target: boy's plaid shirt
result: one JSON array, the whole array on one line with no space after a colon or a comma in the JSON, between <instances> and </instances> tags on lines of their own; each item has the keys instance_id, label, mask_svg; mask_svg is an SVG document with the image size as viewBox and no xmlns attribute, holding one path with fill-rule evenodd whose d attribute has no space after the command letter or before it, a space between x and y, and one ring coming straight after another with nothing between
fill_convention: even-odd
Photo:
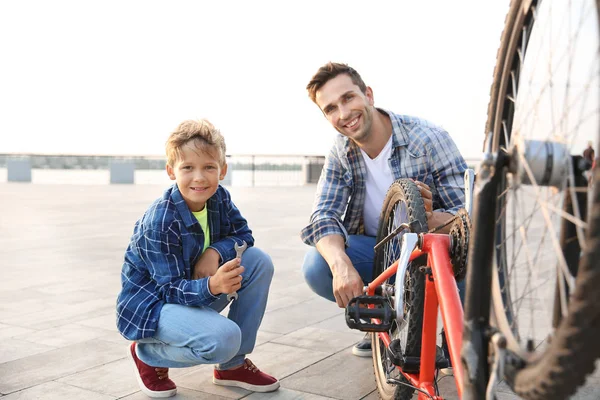
<instances>
[{"instance_id":1,"label":"boy's plaid shirt","mask_svg":"<svg viewBox=\"0 0 600 400\"><path fill-rule=\"evenodd\" d=\"M394 179L411 178L428 184L432 190L434 210L456 213L464 205L464 172L467 166L456 145L445 130L424 120L413 117L394 114L385 110L377 109L389 116L392 123L392 154L389 163ZM307 245L315 245L322 237L333 234L341 235L346 241L349 234L364 234L363 213L365 198L366 168L359 147L352 141L340 134L336 137L335 142L327 158L318 183L310 224L301 231L301 238Z\"/></svg>"},{"instance_id":2,"label":"boy's plaid shirt","mask_svg":"<svg viewBox=\"0 0 600 400\"><path fill-rule=\"evenodd\" d=\"M163 196L155 201L135 224L134 231L125 254L121 275L122 289L117 301L117 328L129 341L153 336L157 327L161 308L166 302L190 306L209 305L217 298L208 291L208 278L192 280L193 267L203 251L204 235L199 223L186 204L176 184L164 192ZM231 200L229 192L220 185L217 191L207 202L208 220L210 231L210 246L220 254L222 264L236 257L234 243L241 244L243 240L251 247L255 242L245 219Z\"/></svg>"}]
</instances>

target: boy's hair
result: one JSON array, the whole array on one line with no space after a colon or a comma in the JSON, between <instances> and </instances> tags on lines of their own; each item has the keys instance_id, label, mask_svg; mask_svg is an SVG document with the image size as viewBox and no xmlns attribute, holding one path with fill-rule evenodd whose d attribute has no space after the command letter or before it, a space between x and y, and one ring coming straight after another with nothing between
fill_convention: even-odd
<instances>
[{"instance_id":1,"label":"boy's hair","mask_svg":"<svg viewBox=\"0 0 600 400\"><path fill-rule=\"evenodd\" d=\"M341 74L348 74L353 83L359 87L363 94L366 93L366 85L357 71L346 64L342 63L329 62L322 66L312 78L306 87L310 98L316 105L316 92L320 89L330 80Z\"/></svg>"},{"instance_id":2,"label":"boy's hair","mask_svg":"<svg viewBox=\"0 0 600 400\"><path fill-rule=\"evenodd\" d=\"M212 123L205 119L199 120L187 120L182 122L169 136L166 145L167 164L173 167L175 163L181 156L181 150L188 142L195 141L201 151L214 155L215 149L218 153L218 160L222 166L226 163L226 147L224 137L220 132Z\"/></svg>"}]
</instances>

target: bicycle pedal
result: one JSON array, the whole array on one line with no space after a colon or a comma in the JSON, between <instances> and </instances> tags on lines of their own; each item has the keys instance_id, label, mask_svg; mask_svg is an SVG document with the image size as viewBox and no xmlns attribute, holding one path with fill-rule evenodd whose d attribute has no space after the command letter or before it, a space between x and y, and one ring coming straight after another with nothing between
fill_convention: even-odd
<instances>
[{"instance_id":1,"label":"bicycle pedal","mask_svg":"<svg viewBox=\"0 0 600 400\"><path fill-rule=\"evenodd\" d=\"M395 318L395 314L389 304L388 298L381 296L372 296L362 295L356 297L351 300L346 307L345 317L347 326L352 329L355 329L366 332L388 332L391 328L392 322ZM378 319L380 323L371 322L372 319Z\"/></svg>"}]
</instances>

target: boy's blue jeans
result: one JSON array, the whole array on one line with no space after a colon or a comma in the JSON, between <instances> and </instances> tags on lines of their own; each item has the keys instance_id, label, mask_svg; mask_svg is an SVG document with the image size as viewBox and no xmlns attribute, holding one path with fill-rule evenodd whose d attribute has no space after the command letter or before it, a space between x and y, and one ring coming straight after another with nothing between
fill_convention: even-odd
<instances>
[{"instance_id":1,"label":"boy's blue jeans","mask_svg":"<svg viewBox=\"0 0 600 400\"><path fill-rule=\"evenodd\" d=\"M310 288L318 295L331 301L335 301L332 285L333 276L328 264L315 247L311 247L305 256L302 271L306 281ZM367 284L372 281L373 277L374 247L376 243L376 238L362 235L349 235L347 243L346 253L359 273L364 283ZM462 304L464 304L465 281L458 282L459 294Z\"/></svg>"},{"instance_id":2,"label":"boy's blue jeans","mask_svg":"<svg viewBox=\"0 0 600 400\"><path fill-rule=\"evenodd\" d=\"M153 367L180 368L204 364L218 364L218 369L229 369L243 364L246 355L252 352L255 344L257 332L263 318L274 269L271 258L261 250L255 247L250 247L243 254L241 264L244 268L242 286L238 293L238 299L233 301L227 317L219 314L228 304L225 293L223 294L209 306L186 306L175 304L165 304L161 311L155 337L138 340L137 354L141 361Z\"/></svg>"}]
</instances>

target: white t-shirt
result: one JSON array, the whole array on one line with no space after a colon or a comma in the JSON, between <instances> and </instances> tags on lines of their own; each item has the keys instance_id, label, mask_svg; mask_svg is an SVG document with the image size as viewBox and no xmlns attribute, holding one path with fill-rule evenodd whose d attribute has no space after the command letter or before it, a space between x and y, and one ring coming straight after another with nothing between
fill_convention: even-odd
<instances>
[{"instance_id":1,"label":"white t-shirt","mask_svg":"<svg viewBox=\"0 0 600 400\"><path fill-rule=\"evenodd\" d=\"M392 152L392 135L378 156L373 160L361 148L361 153L365 162L367 172L366 179L366 196L363 210L365 233L368 236L376 236L379 222L379 219L385 196L394 179L389 163Z\"/></svg>"}]
</instances>

